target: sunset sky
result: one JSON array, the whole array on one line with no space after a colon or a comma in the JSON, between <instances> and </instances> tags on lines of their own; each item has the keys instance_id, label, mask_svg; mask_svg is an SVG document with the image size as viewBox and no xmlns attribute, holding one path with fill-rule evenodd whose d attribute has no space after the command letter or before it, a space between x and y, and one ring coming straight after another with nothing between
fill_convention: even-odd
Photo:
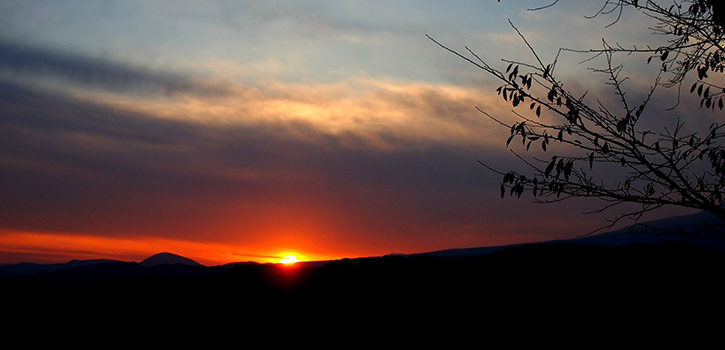
<instances>
[{"instance_id":1,"label":"sunset sky","mask_svg":"<svg viewBox=\"0 0 725 350\"><path fill-rule=\"evenodd\" d=\"M534 61L508 21L516 25L548 63L562 46L581 49L601 47L602 37L627 45L654 43L645 17L630 11L614 26L605 29L613 17L590 18L604 2L563 1L548 10L526 11L550 1L213 1L209 0L127 1L0 1L0 262L54 262L101 258L137 261L164 250L210 265L239 261L272 262L290 253L309 261L574 238L606 224L611 215L582 215L602 204L588 199L549 205L533 204L531 196L499 198L500 178L477 163L478 159L501 169L523 169L504 144L509 133L477 111L476 106L507 121L512 119L511 107L494 94L500 82L435 45L425 34L461 52L465 45L502 70L507 66L500 58ZM586 68L598 65L597 60L579 64L589 56L567 53L561 59L558 77L603 102L615 99L602 78ZM625 58L633 94L648 88L657 71L640 58ZM654 98L655 110L670 107L675 91L663 91ZM687 111L685 106L667 114L665 120L673 120ZM690 213L671 209L646 218Z\"/></svg>"}]
</instances>

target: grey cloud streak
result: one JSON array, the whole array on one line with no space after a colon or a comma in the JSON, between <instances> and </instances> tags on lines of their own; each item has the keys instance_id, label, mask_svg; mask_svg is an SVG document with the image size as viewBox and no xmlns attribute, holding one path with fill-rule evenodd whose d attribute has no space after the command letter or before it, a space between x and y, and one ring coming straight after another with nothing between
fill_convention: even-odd
<instances>
[{"instance_id":1,"label":"grey cloud streak","mask_svg":"<svg viewBox=\"0 0 725 350\"><path fill-rule=\"evenodd\" d=\"M180 74L152 71L147 69L101 59L69 54L58 51L37 48L7 41L0 41L0 67L16 74L57 78L72 83L102 88L109 91L142 94L152 93L157 94L172 95L181 93L203 95L224 95L228 93L227 88L222 85L205 85L196 81L191 77Z\"/></svg>"}]
</instances>

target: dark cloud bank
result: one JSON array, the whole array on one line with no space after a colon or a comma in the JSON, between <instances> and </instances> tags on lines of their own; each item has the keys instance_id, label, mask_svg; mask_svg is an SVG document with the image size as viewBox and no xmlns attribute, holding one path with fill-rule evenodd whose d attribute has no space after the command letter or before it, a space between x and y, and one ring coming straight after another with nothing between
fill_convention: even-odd
<instances>
[{"instance_id":1,"label":"dark cloud bank","mask_svg":"<svg viewBox=\"0 0 725 350\"><path fill-rule=\"evenodd\" d=\"M106 60L70 54L58 51L43 49L0 40L0 67L9 72L25 75L56 78L71 83L94 87L98 87L111 91L142 94L149 93L170 95L182 93L188 93L208 95L227 94L226 86L204 86L197 83L191 77L167 72L159 72Z\"/></svg>"},{"instance_id":2,"label":"dark cloud bank","mask_svg":"<svg viewBox=\"0 0 725 350\"><path fill-rule=\"evenodd\" d=\"M385 247L421 246L434 241L441 249L471 245L498 244L569 237L583 232L580 207L567 212L541 209L525 200L502 200L497 196L499 179L475 162L481 157L505 165L497 153L480 154L487 151L443 144L383 150L365 146L366 141L355 134L329 135L304 122L260 123L250 126L218 126L155 117L101 105L0 80L0 188L0 229L118 235L130 234L206 240L259 239L258 233L292 230L295 225L304 226L327 239ZM205 91L189 78L133 68L107 62L49 52L0 42L0 65L20 74L53 75L79 84L115 90L139 91L139 86L151 87L162 94ZM397 140L393 132L380 139Z\"/></svg>"},{"instance_id":3,"label":"dark cloud bank","mask_svg":"<svg viewBox=\"0 0 725 350\"><path fill-rule=\"evenodd\" d=\"M485 204L493 199L498 179L483 171L475 162L478 156L471 151L442 146L396 152L367 150L341 146L342 140L319 133L310 125L264 125L257 127L220 127L157 118L73 100L61 95L33 91L4 82L0 87L0 108L5 111L0 121L1 185L4 189L0 203L3 229L117 232L147 232L188 235L213 229L218 215L246 215L242 212L231 213L229 208L248 208L250 214L263 207L282 216L310 210L328 218L336 229L344 228L371 232L378 230L406 233L474 225L483 233L483 225L497 221ZM250 217L246 222L280 219ZM303 141L289 135L312 134Z\"/></svg>"}]
</instances>

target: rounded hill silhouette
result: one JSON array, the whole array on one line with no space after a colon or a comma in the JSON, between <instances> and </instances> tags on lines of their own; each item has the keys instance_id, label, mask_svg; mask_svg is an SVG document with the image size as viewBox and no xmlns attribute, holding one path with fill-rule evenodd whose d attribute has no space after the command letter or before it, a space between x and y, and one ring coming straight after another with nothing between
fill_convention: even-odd
<instances>
[{"instance_id":1,"label":"rounded hill silhouette","mask_svg":"<svg viewBox=\"0 0 725 350\"><path fill-rule=\"evenodd\" d=\"M146 259L139 263L140 265L148 268L160 265L179 264L193 266L204 266L197 262L187 258L174 254L166 252L162 252L154 255Z\"/></svg>"}]
</instances>

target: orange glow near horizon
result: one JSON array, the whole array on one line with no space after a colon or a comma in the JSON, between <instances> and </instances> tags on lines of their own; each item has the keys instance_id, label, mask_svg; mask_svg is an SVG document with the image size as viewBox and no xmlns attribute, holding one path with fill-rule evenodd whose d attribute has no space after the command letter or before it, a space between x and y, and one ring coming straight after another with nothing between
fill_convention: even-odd
<instances>
[{"instance_id":1,"label":"orange glow near horizon","mask_svg":"<svg viewBox=\"0 0 725 350\"><path fill-rule=\"evenodd\" d=\"M45 263L65 263L71 260L107 259L139 262L157 253L168 252L186 257L207 266L214 266L237 262L279 263L281 259L287 262L342 259L348 257L325 253L305 253L303 257L298 253L270 253L268 249L258 246L242 246L231 244L197 242L145 237L104 237L62 233L0 231L0 264L24 262Z\"/></svg>"},{"instance_id":2,"label":"orange glow near horizon","mask_svg":"<svg viewBox=\"0 0 725 350\"><path fill-rule=\"evenodd\" d=\"M401 237L386 236L386 244L380 244L374 235L360 237L336 231L334 225L314 225L315 213L302 212L295 215L284 216L273 225L262 227L254 227L239 238L230 233L207 237L208 241L192 240L170 237L153 237L131 234L103 235L66 232L0 230L0 264L10 264L22 262L39 263L66 263L72 260L108 259L122 261L140 262L153 255L164 252L180 255L207 266L216 266L239 262L276 263L323 261L378 256L394 253L407 254L463 247L476 247L509 244L513 242L503 240L497 241L493 235L472 237L467 235L447 236L443 242L431 238L429 234L417 232L417 239L412 241ZM214 232L230 232L237 222L232 222L227 225L215 227ZM534 241L535 237L520 236L521 241ZM276 213L263 213L271 216Z\"/></svg>"},{"instance_id":3,"label":"orange glow near horizon","mask_svg":"<svg viewBox=\"0 0 725 350\"><path fill-rule=\"evenodd\" d=\"M216 266L239 262L280 263L292 266L294 262L335 260L350 258L381 256L392 252L403 253L414 253L429 250L433 252L437 247L434 242L429 243L430 247L424 245L399 249L405 242L391 242L389 246L357 246L353 249L338 242L330 242L324 237L316 236L303 232L241 244L234 242L208 242L177 240L166 238L131 235L114 237L62 232L36 232L0 230L0 264L10 264L23 262L44 264L55 263L66 263L74 259L79 260L104 259L134 262L140 262L153 255L164 252L180 255L207 266ZM460 246L484 246L483 242L461 242Z\"/></svg>"},{"instance_id":4,"label":"orange glow near horizon","mask_svg":"<svg viewBox=\"0 0 725 350\"><path fill-rule=\"evenodd\" d=\"M296 255L285 255L281 260L280 258L279 263L284 264L293 264L300 261L300 259L295 256Z\"/></svg>"}]
</instances>

